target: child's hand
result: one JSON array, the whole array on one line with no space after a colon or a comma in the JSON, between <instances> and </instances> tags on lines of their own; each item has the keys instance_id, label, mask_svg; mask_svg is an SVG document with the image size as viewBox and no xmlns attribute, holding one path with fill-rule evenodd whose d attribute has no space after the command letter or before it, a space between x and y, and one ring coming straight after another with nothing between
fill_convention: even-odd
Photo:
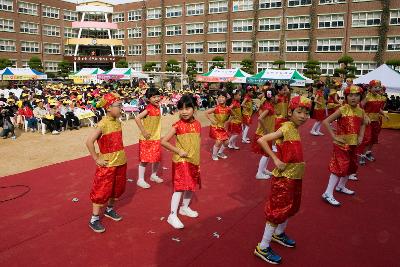
<instances>
[{"instance_id":1,"label":"child's hand","mask_svg":"<svg viewBox=\"0 0 400 267\"><path fill-rule=\"evenodd\" d=\"M335 139L333 140L340 144L344 145L345 144L345 140L343 138L336 136L332 139Z\"/></svg>"},{"instance_id":2,"label":"child's hand","mask_svg":"<svg viewBox=\"0 0 400 267\"><path fill-rule=\"evenodd\" d=\"M365 124L367 125L371 123L371 121L369 117L367 116L365 116L364 121Z\"/></svg>"},{"instance_id":3,"label":"child's hand","mask_svg":"<svg viewBox=\"0 0 400 267\"><path fill-rule=\"evenodd\" d=\"M188 153L182 150L180 150L178 154L179 154L180 157L184 158L188 157Z\"/></svg>"},{"instance_id":4,"label":"child's hand","mask_svg":"<svg viewBox=\"0 0 400 267\"><path fill-rule=\"evenodd\" d=\"M151 134L146 131L142 131L144 132L142 133L145 139L148 139L146 140L150 139L151 135Z\"/></svg>"},{"instance_id":5,"label":"child's hand","mask_svg":"<svg viewBox=\"0 0 400 267\"><path fill-rule=\"evenodd\" d=\"M358 139L358 145L362 145L361 144L363 140L364 139L359 136Z\"/></svg>"},{"instance_id":6,"label":"child's hand","mask_svg":"<svg viewBox=\"0 0 400 267\"><path fill-rule=\"evenodd\" d=\"M99 166L103 166L101 167L107 166L108 162L108 161L101 158L97 158L96 160L96 164Z\"/></svg>"},{"instance_id":7,"label":"child's hand","mask_svg":"<svg viewBox=\"0 0 400 267\"><path fill-rule=\"evenodd\" d=\"M274 163L279 170L283 171L286 167L286 163L283 162L277 158L278 159L274 159Z\"/></svg>"},{"instance_id":8,"label":"child's hand","mask_svg":"<svg viewBox=\"0 0 400 267\"><path fill-rule=\"evenodd\" d=\"M385 113L384 112L383 117L387 120L389 120L389 116Z\"/></svg>"}]
</instances>

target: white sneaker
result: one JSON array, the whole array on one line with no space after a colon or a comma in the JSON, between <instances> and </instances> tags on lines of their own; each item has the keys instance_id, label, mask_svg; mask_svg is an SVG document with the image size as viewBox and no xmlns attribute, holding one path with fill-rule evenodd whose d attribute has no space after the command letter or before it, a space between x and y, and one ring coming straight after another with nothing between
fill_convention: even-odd
<instances>
[{"instance_id":1,"label":"white sneaker","mask_svg":"<svg viewBox=\"0 0 400 267\"><path fill-rule=\"evenodd\" d=\"M349 195L354 195L355 193L355 191L353 191L345 187L341 188L340 187L336 187L335 189L338 193L339 192Z\"/></svg>"},{"instance_id":2,"label":"white sneaker","mask_svg":"<svg viewBox=\"0 0 400 267\"><path fill-rule=\"evenodd\" d=\"M52 135L57 135L61 133L55 130L52 132Z\"/></svg>"},{"instance_id":3,"label":"white sneaker","mask_svg":"<svg viewBox=\"0 0 400 267\"><path fill-rule=\"evenodd\" d=\"M187 216L193 218L195 218L199 216L198 212L197 211L193 211L190 207L184 208L186 207L180 207L179 212L180 215Z\"/></svg>"},{"instance_id":4,"label":"white sneaker","mask_svg":"<svg viewBox=\"0 0 400 267\"><path fill-rule=\"evenodd\" d=\"M150 176L150 180L157 183L162 183L163 181L164 180L155 174L153 174Z\"/></svg>"},{"instance_id":5,"label":"white sneaker","mask_svg":"<svg viewBox=\"0 0 400 267\"><path fill-rule=\"evenodd\" d=\"M319 136L320 135L316 132L312 131L310 131L310 134L315 136Z\"/></svg>"},{"instance_id":6,"label":"white sneaker","mask_svg":"<svg viewBox=\"0 0 400 267\"><path fill-rule=\"evenodd\" d=\"M143 180L142 182L142 180L138 180L137 183L138 186L145 189L149 189L151 187L150 184L149 184Z\"/></svg>"},{"instance_id":7,"label":"white sneaker","mask_svg":"<svg viewBox=\"0 0 400 267\"><path fill-rule=\"evenodd\" d=\"M217 156L218 157L222 159L227 159L228 157L223 153L218 153Z\"/></svg>"},{"instance_id":8,"label":"white sneaker","mask_svg":"<svg viewBox=\"0 0 400 267\"><path fill-rule=\"evenodd\" d=\"M323 136L325 135L321 132L316 132L318 135Z\"/></svg>"},{"instance_id":9,"label":"white sneaker","mask_svg":"<svg viewBox=\"0 0 400 267\"><path fill-rule=\"evenodd\" d=\"M275 152L277 152L277 148L274 144L272 147L272 151Z\"/></svg>"},{"instance_id":10,"label":"white sneaker","mask_svg":"<svg viewBox=\"0 0 400 267\"><path fill-rule=\"evenodd\" d=\"M217 161L219 160L218 156L214 155L212 155L212 160Z\"/></svg>"},{"instance_id":11,"label":"white sneaker","mask_svg":"<svg viewBox=\"0 0 400 267\"><path fill-rule=\"evenodd\" d=\"M269 179L271 177L267 174L263 173L259 174L257 172L256 179L263 180Z\"/></svg>"},{"instance_id":12,"label":"white sneaker","mask_svg":"<svg viewBox=\"0 0 400 267\"><path fill-rule=\"evenodd\" d=\"M353 174L349 175L348 179L354 181L358 181L357 174Z\"/></svg>"},{"instance_id":13,"label":"white sneaker","mask_svg":"<svg viewBox=\"0 0 400 267\"><path fill-rule=\"evenodd\" d=\"M239 150L240 148L234 145L228 144L228 148L230 149Z\"/></svg>"},{"instance_id":14,"label":"white sneaker","mask_svg":"<svg viewBox=\"0 0 400 267\"><path fill-rule=\"evenodd\" d=\"M325 201L331 205L336 206L340 206L340 202L339 202L332 196L330 196L325 193L322 196L322 197Z\"/></svg>"},{"instance_id":15,"label":"white sneaker","mask_svg":"<svg viewBox=\"0 0 400 267\"><path fill-rule=\"evenodd\" d=\"M173 228L178 229L183 229L184 227L183 223L180 220L176 215L170 214L168 217L167 221Z\"/></svg>"},{"instance_id":16,"label":"white sneaker","mask_svg":"<svg viewBox=\"0 0 400 267\"><path fill-rule=\"evenodd\" d=\"M246 139L242 139L242 143L248 143L246 144L250 143L250 140L248 139L244 140Z\"/></svg>"},{"instance_id":17,"label":"white sneaker","mask_svg":"<svg viewBox=\"0 0 400 267\"><path fill-rule=\"evenodd\" d=\"M273 173L266 169L262 172L265 174L271 176L272 174Z\"/></svg>"}]
</instances>

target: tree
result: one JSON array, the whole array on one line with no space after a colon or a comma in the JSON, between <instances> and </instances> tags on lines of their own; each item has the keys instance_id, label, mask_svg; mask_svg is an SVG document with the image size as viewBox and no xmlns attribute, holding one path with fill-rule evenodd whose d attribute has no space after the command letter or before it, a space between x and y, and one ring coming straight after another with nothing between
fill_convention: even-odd
<instances>
[{"instance_id":1,"label":"tree","mask_svg":"<svg viewBox=\"0 0 400 267\"><path fill-rule=\"evenodd\" d=\"M38 71L43 72L44 68L43 67L42 62L40 58L36 56L32 56L34 57L31 57L28 63L28 66L33 69Z\"/></svg>"},{"instance_id":2,"label":"tree","mask_svg":"<svg viewBox=\"0 0 400 267\"><path fill-rule=\"evenodd\" d=\"M143 71L148 71L146 72L152 71L156 71L156 63L154 62L146 62L143 67Z\"/></svg>"},{"instance_id":3,"label":"tree","mask_svg":"<svg viewBox=\"0 0 400 267\"><path fill-rule=\"evenodd\" d=\"M7 67L11 67L12 66L12 62L9 59L5 58L0 58L0 69L3 69Z\"/></svg>"},{"instance_id":4,"label":"tree","mask_svg":"<svg viewBox=\"0 0 400 267\"><path fill-rule=\"evenodd\" d=\"M72 64L68 61L64 60L58 63L58 72L59 76L63 77L63 78L67 77L72 70Z\"/></svg>"},{"instance_id":5,"label":"tree","mask_svg":"<svg viewBox=\"0 0 400 267\"><path fill-rule=\"evenodd\" d=\"M215 56L212 60L212 66L208 69L211 70L215 68L224 68L224 58L221 56Z\"/></svg>"},{"instance_id":6,"label":"tree","mask_svg":"<svg viewBox=\"0 0 400 267\"><path fill-rule=\"evenodd\" d=\"M386 63L388 65L394 69L398 69L399 66L400 68L400 59L389 59L391 60L387 60Z\"/></svg>"},{"instance_id":7,"label":"tree","mask_svg":"<svg viewBox=\"0 0 400 267\"><path fill-rule=\"evenodd\" d=\"M196 67L197 63L195 60L191 59L190 58L187 62L187 67L186 72L187 76L188 74L189 82L193 81L195 77L198 73L198 72Z\"/></svg>"},{"instance_id":8,"label":"tree","mask_svg":"<svg viewBox=\"0 0 400 267\"><path fill-rule=\"evenodd\" d=\"M246 72L250 74L254 74L254 64L253 60L252 60L248 58L247 59L243 59L240 64L241 65L241 69Z\"/></svg>"},{"instance_id":9,"label":"tree","mask_svg":"<svg viewBox=\"0 0 400 267\"><path fill-rule=\"evenodd\" d=\"M122 59L120 60L116 63L116 67L119 68L128 68L129 66L128 67L128 62Z\"/></svg>"},{"instance_id":10,"label":"tree","mask_svg":"<svg viewBox=\"0 0 400 267\"><path fill-rule=\"evenodd\" d=\"M353 78L355 77L355 73L357 69L354 65L352 65L354 61L353 58L347 55L343 55L338 61L339 64L341 64L341 66L339 69L335 69L334 76L343 78L344 79L349 78Z\"/></svg>"},{"instance_id":11,"label":"tree","mask_svg":"<svg viewBox=\"0 0 400 267\"><path fill-rule=\"evenodd\" d=\"M169 59L166 64L166 71L169 72L181 72L181 68L179 62L177 60L173 59Z\"/></svg>"},{"instance_id":12,"label":"tree","mask_svg":"<svg viewBox=\"0 0 400 267\"><path fill-rule=\"evenodd\" d=\"M304 71L304 75L309 78L313 80L318 79L321 73L320 70L320 62L316 60L311 60L313 59L309 60L308 60L305 65L306 70Z\"/></svg>"},{"instance_id":13,"label":"tree","mask_svg":"<svg viewBox=\"0 0 400 267\"><path fill-rule=\"evenodd\" d=\"M274 69L278 69L280 70L285 69L285 61L283 60L277 60L272 63L274 66L279 66L276 68Z\"/></svg>"}]
</instances>

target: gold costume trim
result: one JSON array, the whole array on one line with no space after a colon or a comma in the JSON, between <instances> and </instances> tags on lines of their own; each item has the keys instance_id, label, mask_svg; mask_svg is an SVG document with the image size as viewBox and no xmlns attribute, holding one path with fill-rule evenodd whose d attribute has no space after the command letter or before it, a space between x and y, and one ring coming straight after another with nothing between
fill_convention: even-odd
<instances>
[{"instance_id":1,"label":"gold costume trim","mask_svg":"<svg viewBox=\"0 0 400 267\"><path fill-rule=\"evenodd\" d=\"M188 153L188 157L186 158L181 158L178 154L174 153L172 158L173 162L177 163L180 162L189 162L195 165L199 165L200 163L200 134L198 133L184 133L186 134L181 134L176 136L176 147Z\"/></svg>"},{"instance_id":2,"label":"gold costume trim","mask_svg":"<svg viewBox=\"0 0 400 267\"><path fill-rule=\"evenodd\" d=\"M275 168L272 172L272 174L276 177L286 177L292 179L300 179L303 177L305 169L305 163L303 162L299 163L286 163L286 166L284 170L282 171L277 168Z\"/></svg>"},{"instance_id":3,"label":"gold costume trim","mask_svg":"<svg viewBox=\"0 0 400 267\"><path fill-rule=\"evenodd\" d=\"M108 161L107 167L111 167L123 165L127 162L127 161L124 149L119 151L110 153L102 154L100 154L100 158L101 158Z\"/></svg>"},{"instance_id":4,"label":"gold costume trim","mask_svg":"<svg viewBox=\"0 0 400 267\"><path fill-rule=\"evenodd\" d=\"M146 131L151 134L151 135L150 139L145 139L143 135L141 133L139 139L142 140L160 140L161 136L161 117L159 116L149 116L149 115L144 118L143 119L143 125Z\"/></svg>"},{"instance_id":5,"label":"gold costume trim","mask_svg":"<svg viewBox=\"0 0 400 267\"><path fill-rule=\"evenodd\" d=\"M122 129L120 121L119 121L108 116L106 116L98 123L97 128L101 129L102 133L102 135L106 135L111 133L121 131Z\"/></svg>"}]
</instances>

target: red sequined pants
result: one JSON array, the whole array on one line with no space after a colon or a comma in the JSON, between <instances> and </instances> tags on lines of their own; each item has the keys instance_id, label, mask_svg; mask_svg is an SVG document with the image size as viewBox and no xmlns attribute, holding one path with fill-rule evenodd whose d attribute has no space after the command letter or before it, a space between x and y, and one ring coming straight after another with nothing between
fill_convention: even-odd
<instances>
[{"instance_id":1,"label":"red sequined pants","mask_svg":"<svg viewBox=\"0 0 400 267\"><path fill-rule=\"evenodd\" d=\"M333 146L333 152L332 157L329 164L329 168L330 172L340 177L344 177L356 173L358 167L357 164L357 146L347 146L343 147L335 144Z\"/></svg>"}]
</instances>

